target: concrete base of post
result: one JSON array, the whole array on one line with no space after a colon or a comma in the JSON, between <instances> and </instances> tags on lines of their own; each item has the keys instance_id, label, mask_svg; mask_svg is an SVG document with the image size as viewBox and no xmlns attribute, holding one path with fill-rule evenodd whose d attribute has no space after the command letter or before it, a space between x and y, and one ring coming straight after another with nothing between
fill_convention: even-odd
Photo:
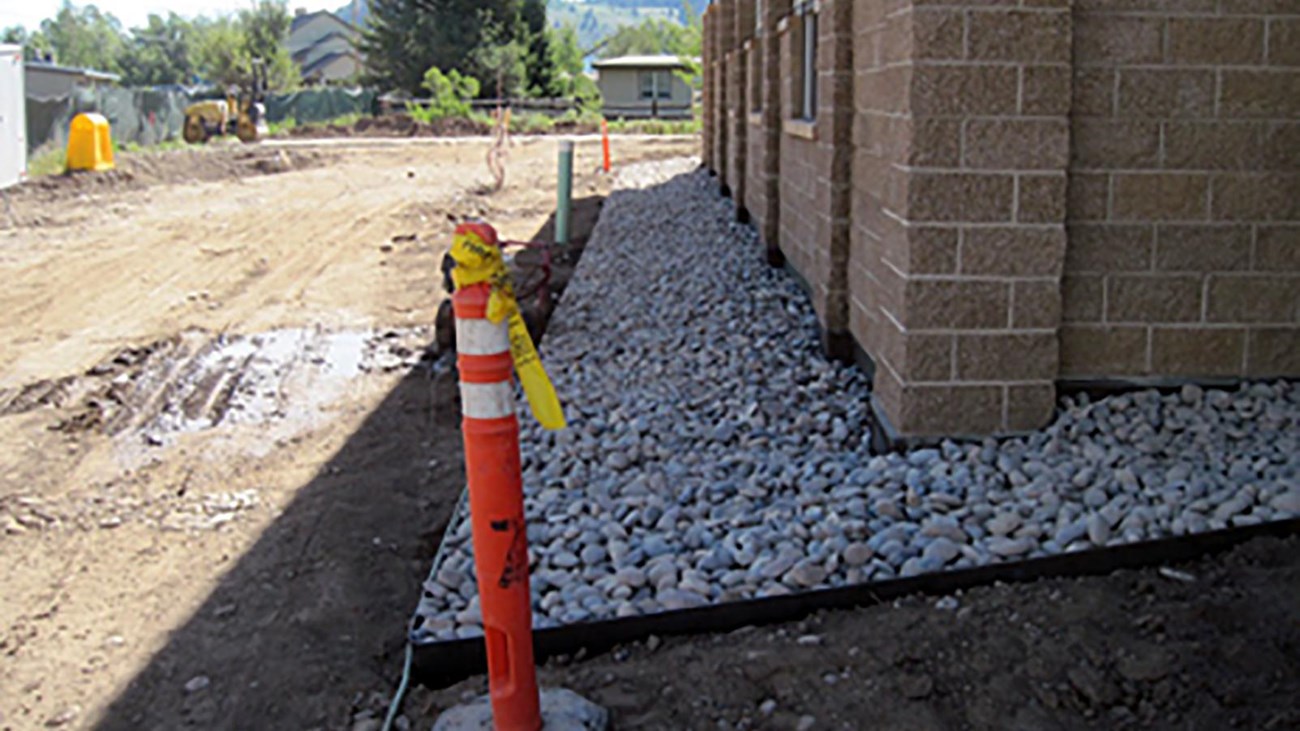
<instances>
[{"instance_id":1,"label":"concrete base of post","mask_svg":"<svg viewBox=\"0 0 1300 731\"><path fill-rule=\"evenodd\" d=\"M557 688L540 690L540 706L543 723L543 731L606 731L609 727L609 716L608 711L568 689ZM454 707L444 712L434 724L431 731L490 731L494 729L491 709L488 696L483 696L469 703Z\"/></svg>"}]
</instances>

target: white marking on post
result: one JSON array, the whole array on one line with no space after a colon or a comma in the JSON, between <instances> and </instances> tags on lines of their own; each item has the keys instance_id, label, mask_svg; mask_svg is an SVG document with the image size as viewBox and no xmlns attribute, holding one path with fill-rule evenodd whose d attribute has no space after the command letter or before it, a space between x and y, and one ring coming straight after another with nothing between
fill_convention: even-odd
<instances>
[{"instance_id":1,"label":"white marking on post","mask_svg":"<svg viewBox=\"0 0 1300 731\"><path fill-rule=\"evenodd\" d=\"M495 419L507 417L515 413L513 386L511 380L494 383L461 383L462 407L464 416L479 419Z\"/></svg>"},{"instance_id":2,"label":"white marking on post","mask_svg":"<svg viewBox=\"0 0 1300 731\"><path fill-rule=\"evenodd\" d=\"M509 351L509 337L506 322L494 323L486 319L458 319L456 323L457 339L457 352L469 355L495 355Z\"/></svg>"}]
</instances>

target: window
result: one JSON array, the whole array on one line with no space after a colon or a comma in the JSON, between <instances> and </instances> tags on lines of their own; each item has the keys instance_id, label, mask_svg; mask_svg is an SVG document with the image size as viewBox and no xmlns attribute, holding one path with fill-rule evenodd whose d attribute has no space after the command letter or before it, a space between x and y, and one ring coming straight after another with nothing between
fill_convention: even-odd
<instances>
[{"instance_id":1,"label":"window","mask_svg":"<svg viewBox=\"0 0 1300 731\"><path fill-rule=\"evenodd\" d=\"M653 71L642 71L639 75L640 100L666 100L671 98L672 78L672 72L665 70L655 70Z\"/></svg>"},{"instance_id":2,"label":"window","mask_svg":"<svg viewBox=\"0 0 1300 731\"><path fill-rule=\"evenodd\" d=\"M797 26L791 30L796 34L794 39L795 53L795 62L798 68L794 99L795 118L810 121L816 118L817 94L817 70L816 66L818 25L817 20L817 9L815 0L799 0L795 7L795 13L799 19Z\"/></svg>"}]
</instances>

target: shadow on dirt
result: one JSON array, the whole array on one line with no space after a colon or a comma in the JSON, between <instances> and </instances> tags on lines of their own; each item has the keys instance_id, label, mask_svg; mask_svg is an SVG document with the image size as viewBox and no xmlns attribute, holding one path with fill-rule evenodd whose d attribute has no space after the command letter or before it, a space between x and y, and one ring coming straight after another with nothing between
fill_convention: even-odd
<instances>
[{"instance_id":1,"label":"shadow on dirt","mask_svg":"<svg viewBox=\"0 0 1300 731\"><path fill-rule=\"evenodd\" d=\"M354 708L375 705L368 693L392 688L401 669L407 620L418 599L421 583L464 483L457 385L445 361L429 369L428 362L407 374L357 430L229 572L189 621L179 628L107 710L96 728L102 731L150 729L329 729L350 727ZM575 252L557 263L557 286L564 284L598 217L603 197L576 200L573 224ZM537 241L553 236L553 217L532 238Z\"/></svg>"},{"instance_id":2,"label":"shadow on dirt","mask_svg":"<svg viewBox=\"0 0 1300 731\"><path fill-rule=\"evenodd\" d=\"M436 542L464 483L454 383L447 373L432 377L425 368L407 374L343 447L297 495L293 502L224 578L195 615L177 631L107 711L99 729L227 728L232 729L299 729L345 725L353 695L390 684L403 650L405 624ZM209 686L187 694L185 685L198 676L209 678Z\"/></svg>"}]
</instances>

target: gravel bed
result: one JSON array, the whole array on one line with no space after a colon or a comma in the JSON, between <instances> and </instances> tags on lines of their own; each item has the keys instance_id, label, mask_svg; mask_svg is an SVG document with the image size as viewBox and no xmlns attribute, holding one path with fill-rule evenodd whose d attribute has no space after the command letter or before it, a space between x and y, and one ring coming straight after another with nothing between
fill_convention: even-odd
<instances>
[{"instance_id":1,"label":"gravel bed","mask_svg":"<svg viewBox=\"0 0 1300 731\"><path fill-rule=\"evenodd\" d=\"M807 298L786 273L767 267L752 229L730 223L732 209L690 160L632 166L610 198L546 337L542 354L571 420L568 430L550 434L521 411L522 447L536 626L543 627L651 613L989 564L1300 516L1300 384L1255 382L1230 391L1187 386L1178 393L1136 392L1097 401L1065 399L1054 424L1025 438L939 445L902 454L872 455L867 444L869 380L858 370L827 361L819 352L815 315ZM417 609L415 640L434 641L481 635L468 520L462 511L451 523Z\"/></svg>"}]
</instances>

